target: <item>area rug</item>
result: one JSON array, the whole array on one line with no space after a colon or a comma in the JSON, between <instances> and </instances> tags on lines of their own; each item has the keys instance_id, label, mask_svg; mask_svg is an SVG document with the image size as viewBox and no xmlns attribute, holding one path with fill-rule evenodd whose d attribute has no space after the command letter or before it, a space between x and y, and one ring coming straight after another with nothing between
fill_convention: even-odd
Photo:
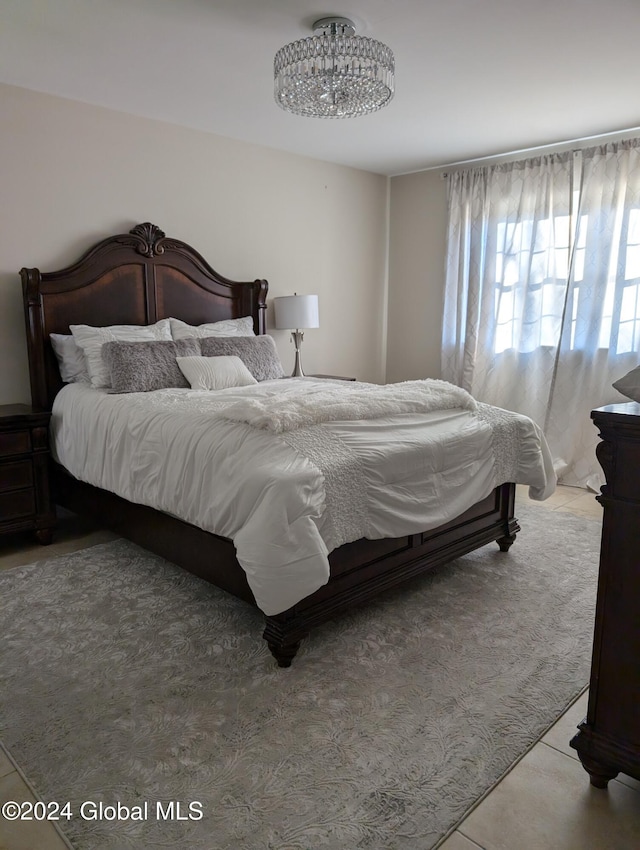
<instances>
[{"instance_id":1,"label":"area rug","mask_svg":"<svg viewBox=\"0 0 640 850\"><path fill-rule=\"evenodd\" d=\"M588 682L601 524L585 518L524 505L517 511L523 530L507 555L494 544L457 560L363 608L313 631L289 669L278 669L261 638L262 620L259 612L126 541L118 540L0 574L2 645L0 664L0 721L4 743L43 800L70 804L59 824L77 850L240 850L345 850L429 850L558 717Z\"/></svg>"}]
</instances>

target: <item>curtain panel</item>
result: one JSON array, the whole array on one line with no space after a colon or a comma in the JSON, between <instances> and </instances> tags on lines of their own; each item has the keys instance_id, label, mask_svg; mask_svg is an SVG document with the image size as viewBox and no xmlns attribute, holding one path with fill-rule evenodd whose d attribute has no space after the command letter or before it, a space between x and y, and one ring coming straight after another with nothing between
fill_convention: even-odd
<instances>
[{"instance_id":1,"label":"curtain panel","mask_svg":"<svg viewBox=\"0 0 640 850\"><path fill-rule=\"evenodd\" d=\"M632 141L456 172L449 176L447 259L442 355L442 377L467 389L479 400L529 415L544 429L559 478L563 483L598 488L604 479L594 454L598 435L588 416L592 408L624 399L610 385L640 362L640 140Z\"/></svg>"}]
</instances>

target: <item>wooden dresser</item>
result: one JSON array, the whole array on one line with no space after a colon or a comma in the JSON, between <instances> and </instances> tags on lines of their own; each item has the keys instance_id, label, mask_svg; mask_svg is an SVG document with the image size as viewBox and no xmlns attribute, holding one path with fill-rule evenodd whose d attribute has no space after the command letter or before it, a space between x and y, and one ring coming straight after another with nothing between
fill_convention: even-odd
<instances>
[{"instance_id":1,"label":"wooden dresser","mask_svg":"<svg viewBox=\"0 0 640 850\"><path fill-rule=\"evenodd\" d=\"M42 544L50 544L56 519L50 496L48 469L49 457L48 426L51 413L34 411L30 406L22 404L0 405L0 534L32 529Z\"/></svg>"},{"instance_id":2,"label":"wooden dresser","mask_svg":"<svg viewBox=\"0 0 640 850\"><path fill-rule=\"evenodd\" d=\"M579 726L579 731L571 741L591 779L592 785L602 788L621 771L640 780L640 404L633 402L606 406L593 411L591 415L595 425L599 428L602 441L597 448L597 456L605 474L606 482L598 498L604 509L592 663L587 717Z\"/></svg>"}]
</instances>

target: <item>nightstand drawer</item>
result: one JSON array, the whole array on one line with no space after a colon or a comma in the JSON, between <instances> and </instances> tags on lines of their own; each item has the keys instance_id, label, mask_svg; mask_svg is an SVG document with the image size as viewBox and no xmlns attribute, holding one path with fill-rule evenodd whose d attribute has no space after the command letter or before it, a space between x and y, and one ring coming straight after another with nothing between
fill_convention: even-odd
<instances>
[{"instance_id":1,"label":"nightstand drawer","mask_svg":"<svg viewBox=\"0 0 640 850\"><path fill-rule=\"evenodd\" d=\"M31 438L30 431L26 430L20 431L0 433L0 457L28 453L31 451Z\"/></svg>"},{"instance_id":2,"label":"nightstand drawer","mask_svg":"<svg viewBox=\"0 0 640 850\"><path fill-rule=\"evenodd\" d=\"M51 414L46 411L36 409L26 404L17 403L0 405L0 535L34 531L37 540L44 545L51 542L56 519L49 488L49 461L48 428Z\"/></svg>"},{"instance_id":3,"label":"nightstand drawer","mask_svg":"<svg viewBox=\"0 0 640 850\"><path fill-rule=\"evenodd\" d=\"M24 460L0 464L0 493L32 487L33 485L33 468L31 460Z\"/></svg>"},{"instance_id":4,"label":"nightstand drawer","mask_svg":"<svg viewBox=\"0 0 640 850\"><path fill-rule=\"evenodd\" d=\"M4 521L17 519L34 515L36 510L35 497L35 491L32 489L27 489L4 494L0 494L0 520Z\"/></svg>"}]
</instances>

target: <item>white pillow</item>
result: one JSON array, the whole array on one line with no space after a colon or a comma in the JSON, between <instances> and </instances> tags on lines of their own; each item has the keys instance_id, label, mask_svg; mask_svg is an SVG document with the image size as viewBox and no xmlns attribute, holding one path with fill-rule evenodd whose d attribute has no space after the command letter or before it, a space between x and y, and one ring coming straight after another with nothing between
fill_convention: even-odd
<instances>
[{"instance_id":1,"label":"white pillow","mask_svg":"<svg viewBox=\"0 0 640 850\"><path fill-rule=\"evenodd\" d=\"M108 366L103 360L101 350L103 344L109 341L120 341L133 342L153 340L171 340L171 328L169 319L163 319L155 324L147 326L127 325L119 325L107 327L93 327L85 325L71 325L70 328L75 342L82 350L86 359L87 368L92 386L98 388L111 386L110 374Z\"/></svg>"},{"instance_id":2,"label":"white pillow","mask_svg":"<svg viewBox=\"0 0 640 850\"><path fill-rule=\"evenodd\" d=\"M89 382L86 360L83 351L77 345L72 334L59 334L51 333L50 337L51 343L58 362L61 378L64 383Z\"/></svg>"},{"instance_id":3,"label":"white pillow","mask_svg":"<svg viewBox=\"0 0 640 850\"><path fill-rule=\"evenodd\" d=\"M170 318L172 336L174 340L194 337L199 338L211 336L255 336L252 316L226 320L196 326L192 326L178 319Z\"/></svg>"},{"instance_id":4,"label":"white pillow","mask_svg":"<svg viewBox=\"0 0 640 850\"><path fill-rule=\"evenodd\" d=\"M640 402L640 366L637 366L612 384L615 389L623 395L637 402Z\"/></svg>"},{"instance_id":5,"label":"white pillow","mask_svg":"<svg viewBox=\"0 0 640 850\"><path fill-rule=\"evenodd\" d=\"M194 356L176 358L179 367L189 382L192 389L205 390L219 390L234 387L246 386L258 383L238 356L218 356L212 357Z\"/></svg>"}]
</instances>

